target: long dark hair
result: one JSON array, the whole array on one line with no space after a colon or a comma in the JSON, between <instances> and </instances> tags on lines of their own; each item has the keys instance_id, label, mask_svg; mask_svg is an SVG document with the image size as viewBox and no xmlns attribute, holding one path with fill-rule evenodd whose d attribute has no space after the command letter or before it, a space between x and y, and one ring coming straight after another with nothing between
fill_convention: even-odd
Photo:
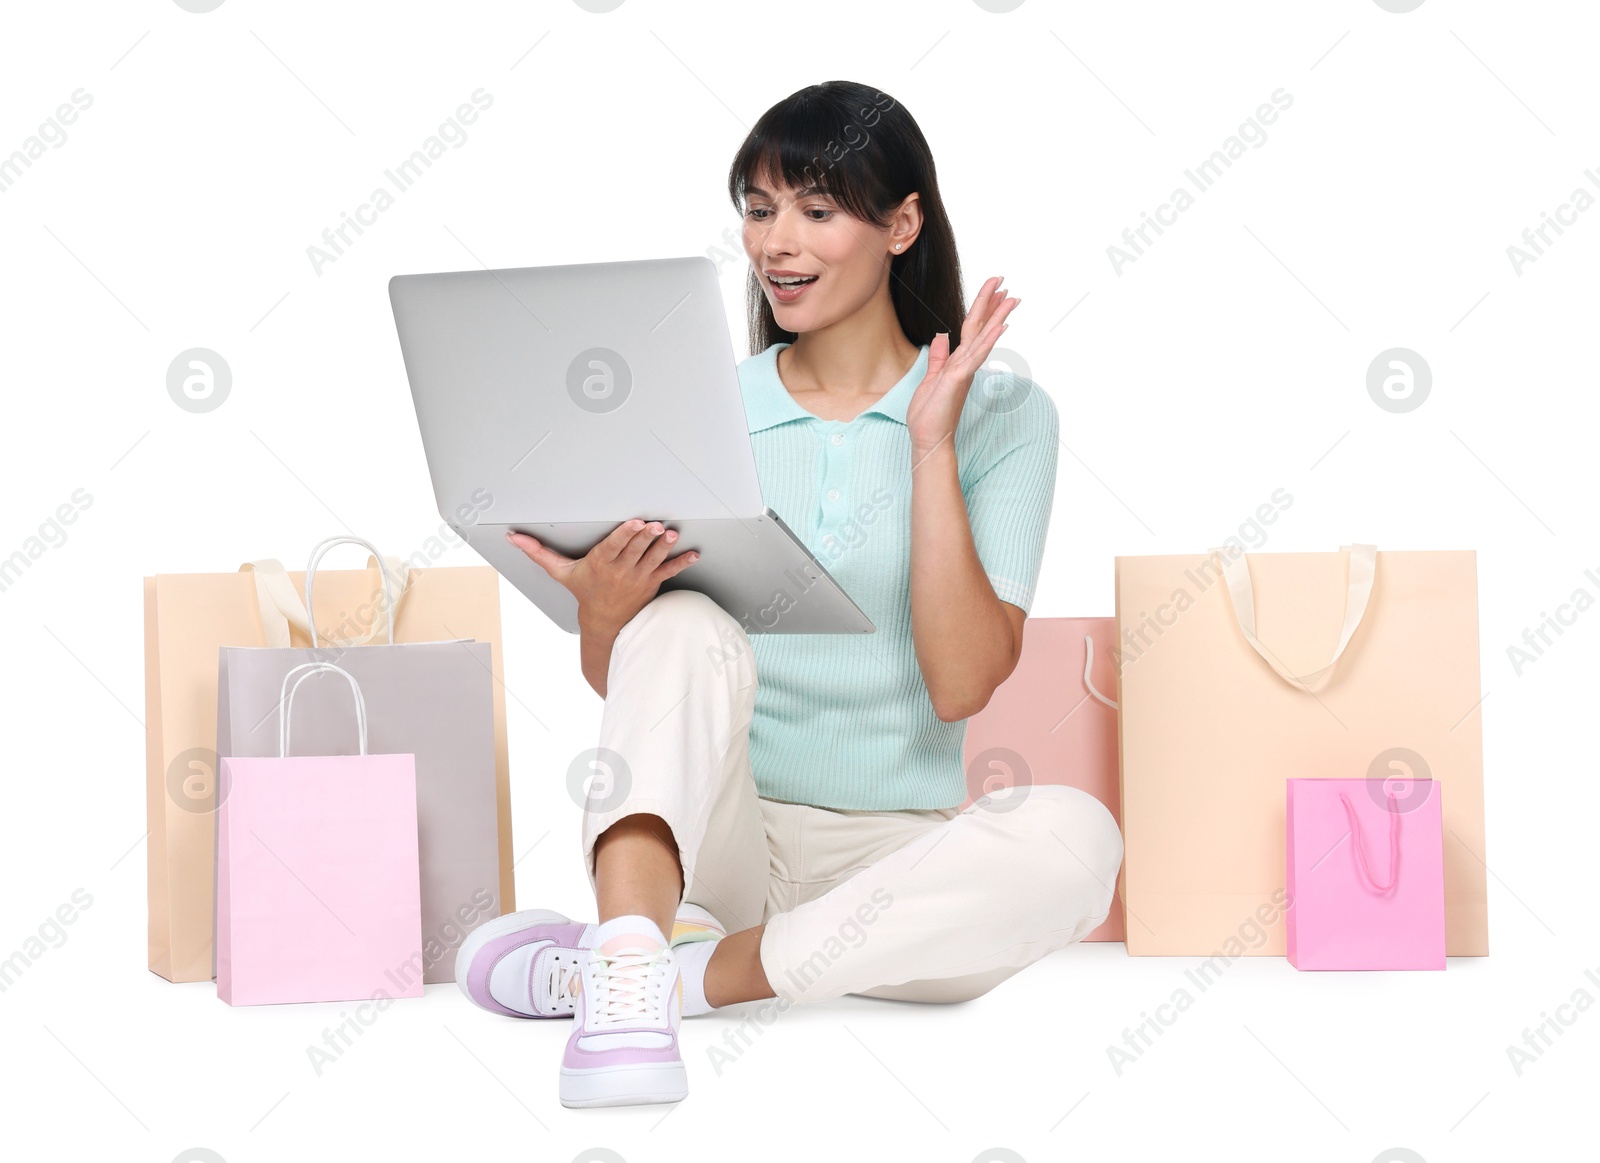
<instances>
[{"instance_id":1,"label":"long dark hair","mask_svg":"<svg viewBox=\"0 0 1600 1163\"><path fill-rule=\"evenodd\" d=\"M919 193L924 224L909 251L890 258L890 294L899 323L908 340L918 346L929 343L939 331L949 332L952 353L960 344L960 326L965 316L958 256L952 229L939 192L932 152L915 120L901 104L875 88L850 81L830 81L800 89L767 110L742 142L729 170L728 189L736 210L743 214L745 190L755 176L768 170L792 188L821 187L851 216L886 228L892 211L910 193ZM778 325L756 270L751 269L747 291L748 321L752 355L798 337Z\"/></svg>"}]
</instances>

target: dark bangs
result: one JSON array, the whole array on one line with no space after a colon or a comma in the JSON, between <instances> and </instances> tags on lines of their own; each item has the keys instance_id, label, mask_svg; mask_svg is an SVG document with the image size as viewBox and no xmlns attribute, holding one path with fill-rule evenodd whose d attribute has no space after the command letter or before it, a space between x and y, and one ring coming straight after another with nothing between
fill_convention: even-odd
<instances>
[{"instance_id":1,"label":"dark bangs","mask_svg":"<svg viewBox=\"0 0 1600 1163\"><path fill-rule=\"evenodd\" d=\"M785 185L799 190L814 187L829 195L847 214L881 228L887 225L886 211L897 205L909 190L898 193L884 185L883 175L873 171L861 156L863 148L872 145L871 129L856 121L845 120L837 103L804 99L803 92L771 109L742 144L729 172L729 194L737 210L743 211L746 189L761 173L776 173ZM870 107L865 115L881 114L877 107Z\"/></svg>"}]
</instances>

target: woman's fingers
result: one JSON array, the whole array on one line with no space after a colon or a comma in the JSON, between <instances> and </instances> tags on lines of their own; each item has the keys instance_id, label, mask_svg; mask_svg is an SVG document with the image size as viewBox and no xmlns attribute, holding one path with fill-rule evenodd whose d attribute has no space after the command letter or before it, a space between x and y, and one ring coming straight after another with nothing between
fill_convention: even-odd
<instances>
[{"instance_id":1,"label":"woman's fingers","mask_svg":"<svg viewBox=\"0 0 1600 1163\"><path fill-rule=\"evenodd\" d=\"M1020 298L1009 298L998 303L982 336L988 339L991 345L1006 324L1006 320L1009 315L1020 303Z\"/></svg>"},{"instance_id":2,"label":"woman's fingers","mask_svg":"<svg viewBox=\"0 0 1600 1163\"><path fill-rule=\"evenodd\" d=\"M660 564L675 545L678 538L678 532L668 529L653 541L641 556L640 563L641 567L653 569Z\"/></svg>"},{"instance_id":3,"label":"woman's fingers","mask_svg":"<svg viewBox=\"0 0 1600 1163\"><path fill-rule=\"evenodd\" d=\"M972 305L962 323L960 331L962 345L968 344L978 332L987 313L987 306L995 280L992 278L986 281L975 297Z\"/></svg>"},{"instance_id":4,"label":"woman's fingers","mask_svg":"<svg viewBox=\"0 0 1600 1163\"><path fill-rule=\"evenodd\" d=\"M982 333L997 304L1004 299L1002 288L1003 276L994 276L987 280L976 296L974 302L962 327L962 338L963 344Z\"/></svg>"},{"instance_id":5,"label":"woman's fingers","mask_svg":"<svg viewBox=\"0 0 1600 1163\"><path fill-rule=\"evenodd\" d=\"M675 576L691 566L699 559L700 553L692 550L681 553L670 559L660 564L652 575L652 581L658 586L663 581Z\"/></svg>"},{"instance_id":6,"label":"woman's fingers","mask_svg":"<svg viewBox=\"0 0 1600 1163\"><path fill-rule=\"evenodd\" d=\"M620 524L590 550L588 555L597 563L605 564L614 561L628 546L637 532L641 530L645 524L644 520L636 518Z\"/></svg>"},{"instance_id":7,"label":"woman's fingers","mask_svg":"<svg viewBox=\"0 0 1600 1163\"><path fill-rule=\"evenodd\" d=\"M666 531L662 523L633 519L618 526L588 552L597 564L634 565L659 542L664 542L662 557L677 539L677 531ZM574 560L544 546L530 535L512 531L507 533L507 538L533 560L549 569L574 564Z\"/></svg>"},{"instance_id":8,"label":"woman's fingers","mask_svg":"<svg viewBox=\"0 0 1600 1163\"><path fill-rule=\"evenodd\" d=\"M971 343L963 345L960 353L963 359L959 372L961 376L975 376L978 370L985 364L1000 336L1008 326L1001 319L996 319L986 331Z\"/></svg>"},{"instance_id":9,"label":"woman's fingers","mask_svg":"<svg viewBox=\"0 0 1600 1163\"><path fill-rule=\"evenodd\" d=\"M962 344L951 361L949 371L955 378L962 379L975 375L987 360L1000 336L1007 327L1006 317L1020 304L1020 298L1005 300L998 305L982 332Z\"/></svg>"},{"instance_id":10,"label":"woman's fingers","mask_svg":"<svg viewBox=\"0 0 1600 1163\"><path fill-rule=\"evenodd\" d=\"M664 526L659 522L648 522L634 534L616 560L617 565L637 565L645 554L664 532Z\"/></svg>"},{"instance_id":11,"label":"woman's fingers","mask_svg":"<svg viewBox=\"0 0 1600 1163\"><path fill-rule=\"evenodd\" d=\"M548 573L554 576L557 570L569 568L574 564L573 560L550 549L531 536L517 532L508 532L506 536L508 540Z\"/></svg>"}]
</instances>

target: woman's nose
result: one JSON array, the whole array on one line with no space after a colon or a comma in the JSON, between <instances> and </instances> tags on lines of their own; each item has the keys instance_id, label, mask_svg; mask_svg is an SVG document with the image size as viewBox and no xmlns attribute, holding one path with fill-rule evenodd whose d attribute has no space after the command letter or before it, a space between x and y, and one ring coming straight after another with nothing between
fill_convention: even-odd
<instances>
[{"instance_id":1,"label":"woman's nose","mask_svg":"<svg viewBox=\"0 0 1600 1163\"><path fill-rule=\"evenodd\" d=\"M761 225L765 231L762 237L762 248L769 258L779 255L794 253L793 226L789 216L780 210Z\"/></svg>"}]
</instances>

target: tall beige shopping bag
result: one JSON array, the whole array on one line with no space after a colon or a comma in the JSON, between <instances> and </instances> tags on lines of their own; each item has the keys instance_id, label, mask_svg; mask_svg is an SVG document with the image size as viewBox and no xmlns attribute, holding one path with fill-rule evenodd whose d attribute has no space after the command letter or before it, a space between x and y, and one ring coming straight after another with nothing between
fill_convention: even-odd
<instances>
[{"instance_id":1,"label":"tall beige shopping bag","mask_svg":"<svg viewBox=\"0 0 1600 1163\"><path fill-rule=\"evenodd\" d=\"M1117 557L1121 793L1125 854L1119 885L1128 913L1127 951L1135 955L1282 955L1286 952L1285 781L1291 778L1431 778L1441 782L1443 805L1447 954L1467 957L1488 953L1475 552L1469 551L1386 551L1359 544L1334 553L1255 553L1224 549L1201 555Z\"/></svg>"},{"instance_id":2,"label":"tall beige shopping bag","mask_svg":"<svg viewBox=\"0 0 1600 1163\"><path fill-rule=\"evenodd\" d=\"M145 577L148 870L148 963L151 970L170 981L203 981L211 979L214 886L217 695L219 652L223 646L310 646L307 622L299 595L304 573L288 573L275 561L260 561L232 573ZM508 776L497 573L487 566L409 568L385 558L386 571L397 577L395 637L400 643L465 638L491 643L500 842L500 904L506 911L514 910ZM388 623L376 561L365 570L322 571L315 575L323 640L352 645L384 640Z\"/></svg>"}]
</instances>

